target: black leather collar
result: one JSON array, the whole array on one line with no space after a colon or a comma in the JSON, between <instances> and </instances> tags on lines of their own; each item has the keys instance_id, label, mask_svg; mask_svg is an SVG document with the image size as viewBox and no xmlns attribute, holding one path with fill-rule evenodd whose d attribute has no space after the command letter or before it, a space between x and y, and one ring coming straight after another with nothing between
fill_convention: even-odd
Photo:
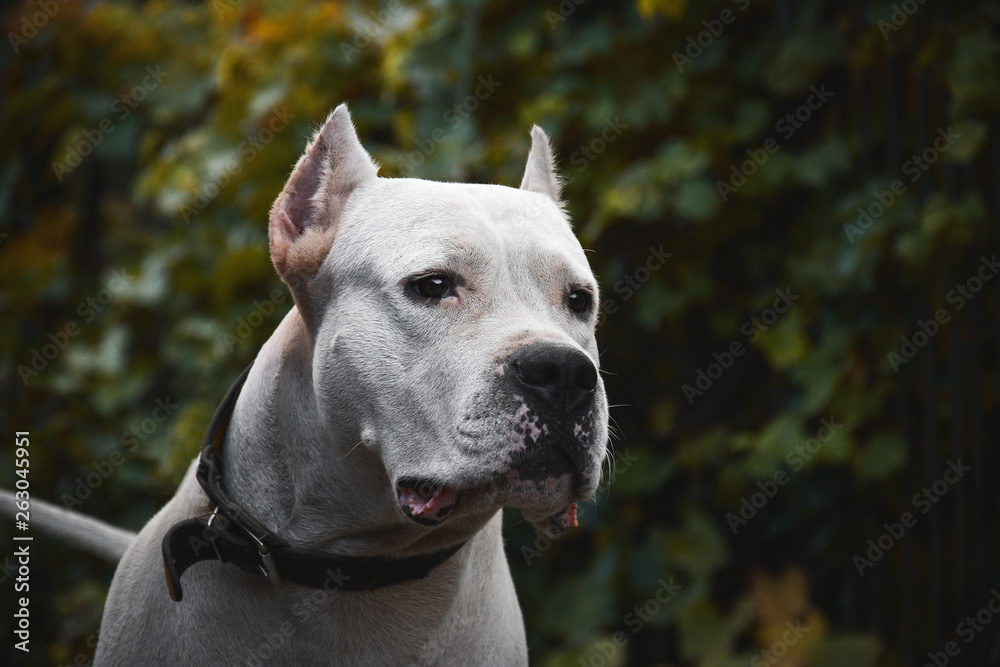
<instances>
[{"instance_id":1,"label":"black leather collar","mask_svg":"<svg viewBox=\"0 0 1000 667\"><path fill-rule=\"evenodd\" d=\"M275 584L287 581L310 587L342 591L370 590L424 577L462 547L463 543L433 553L401 558L375 557L341 557L311 550L295 548L279 537L229 497L222 480L222 449L229 421L241 389L251 369L252 363L231 387L215 414L206 435L196 476L215 510L210 515L188 519L177 523L164 536L162 547L167 583L171 599L182 600L181 577L188 568L200 561L215 560L235 565L248 573L265 577Z\"/></svg>"}]
</instances>

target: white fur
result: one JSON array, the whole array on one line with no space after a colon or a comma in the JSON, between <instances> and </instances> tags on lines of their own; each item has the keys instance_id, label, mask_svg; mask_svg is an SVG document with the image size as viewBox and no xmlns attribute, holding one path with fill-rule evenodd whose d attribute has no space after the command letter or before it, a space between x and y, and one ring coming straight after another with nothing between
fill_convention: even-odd
<instances>
[{"instance_id":1,"label":"white fur","mask_svg":"<svg viewBox=\"0 0 1000 667\"><path fill-rule=\"evenodd\" d=\"M198 563L184 575L184 601L169 600L159 551L163 534L173 523L209 511L191 468L171 502L146 526L124 556L108 595L96 665L266 664L409 665L527 665L524 628L501 540L501 505L519 506L536 521L592 494L599 480L607 430L607 406L600 379L589 421L572 428L587 462L574 497L565 478L553 479L529 491L516 484L496 484L516 444L548 426L520 411L520 397L501 392L504 358L531 341L552 341L585 352L597 366L594 319L575 317L564 307L567 284L597 288L583 253L558 202L559 193L547 137L536 127L522 189L377 178L371 161L358 142L345 107L340 106L317 134L271 213L271 248L277 270L289 285L296 303L261 351L237 403L224 449L226 485L234 498L291 544L346 555L404 555L433 551L468 539L468 544L425 579L367 592L323 592L288 584L276 586L218 562ZM395 482L404 477L435 478L463 491L452 515L439 526L421 526L403 515L395 495ZM431 308L406 295L406 278L429 271L452 271L466 279L456 295Z\"/></svg>"}]
</instances>

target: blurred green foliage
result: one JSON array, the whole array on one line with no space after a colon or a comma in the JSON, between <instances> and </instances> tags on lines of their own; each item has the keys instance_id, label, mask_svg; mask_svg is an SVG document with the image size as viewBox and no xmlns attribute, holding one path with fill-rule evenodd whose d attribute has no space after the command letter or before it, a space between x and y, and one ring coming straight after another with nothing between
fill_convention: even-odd
<instances>
[{"instance_id":1,"label":"blurred green foliage","mask_svg":"<svg viewBox=\"0 0 1000 667\"><path fill-rule=\"evenodd\" d=\"M882 580L857 577L851 558L881 531L871 506L897 518L919 485L912 473L920 454L897 409L921 359L894 373L886 355L962 281L996 249L998 114L1000 110L1000 6L990 1L949 10L927 3L903 21L884 3L639 0L635 3L571 0L508 5L471 0L363 2L88 2L69 0L38 26L41 1L29 0L6 10L0 159L0 319L2 412L6 430L31 428L33 492L51 499L86 495L79 510L137 530L169 496L193 456L217 401L290 306L265 251L267 212L313 128L341 101L348 101L361 138L388 176L518 184L533 122L545 127L559 147L570 213L606 290L599 342L618 435L612 443L618 465L596 503L581 510L581 528L554 541L533 533L516 513L508 514L508 549L528 627L533 664L551 666L684 664L713 666L757 664L792 622L808 627L777 665L903 665L907 639L897 623L869 622L864 591L879 585L898 595L900 563L882 564ZM91 652L111 567L50 542L38 542L33 585L37 664L66 664ZM950 125L960 137L916 183L905 179L904 163ZM734 536L727 517L781 469L790 479ZM845 229L898 178L908 189L852 241ZM841 426L798 470L787 457L818 433L824 417ZM995 349L976 390L987 415L998 409ZM706 389L696 383L735 343L744 349ZM116 450L125 461L88 493L86 479ZM987 286L976 312L997 323L996 286ZM147 432L158 399L177 403L176 412ZM646 606L665 581L682 587L668 603ZM768 324L778 289L798 297ZM931 347L962 345L956 324ZM914 626L921 635L936 619L920 610ZM996 554L996 500L987 545ZM288 120L280 131L264 132L277 114ZM5 643L7 664L23 664ZM654 252L672 255L651 270ZM810 97L825 85L829 101Z\"/></svg>"}]
</instances>

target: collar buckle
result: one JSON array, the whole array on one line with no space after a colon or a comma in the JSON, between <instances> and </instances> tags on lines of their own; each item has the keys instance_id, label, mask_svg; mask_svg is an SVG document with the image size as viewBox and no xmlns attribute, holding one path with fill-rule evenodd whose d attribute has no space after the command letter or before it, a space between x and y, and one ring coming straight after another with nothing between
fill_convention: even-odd
<instances>
[{"instance_id":1,"label":"collar buckle","mask_svg":"<svg viewBox=\"0 0 1000 667\"><path fill-rule=\"evenodd\" d=\"M258 566L258 571L274 585L280 585L281 579L269 549L267 545L251 531L245 526L238 524L256 545L260 559Z\"/></svg>"},{"instance_id":2,"label":"collar buckle","mask_svg":"<svg viewBox=\"0 0 1000 667\"><path fill-rule=\"evenodd\" d=\"M269 549L265 543L253 532L242 523L234 522L254 543L257 548L260 557L260 561L257 566L259 572L273 584L277 585L281 584L281 579ZM209 540L220 562L227 562L220 552L215 540L215 533L209 529ZM219 513L219 506L217 505L208 519L207 526L211 529L213 522ZM228 521L223 521L223 531Z\"/></svg>"},{"instance_id":3,"label":"collar buckle","mask_svg":"<svg viewBox=\"0 0 1000 667\"><path fill-rule=\"evenodd\" d=\"M215 539L216 535L216 532L212 530L212 524L219 512L219 508L217 505L207 520L207 525L208 529L207 534L209 541L212 546L214 551L220 562L225 563L226 561L219 550L218 546Z\"/></svg>"}]
</instances>

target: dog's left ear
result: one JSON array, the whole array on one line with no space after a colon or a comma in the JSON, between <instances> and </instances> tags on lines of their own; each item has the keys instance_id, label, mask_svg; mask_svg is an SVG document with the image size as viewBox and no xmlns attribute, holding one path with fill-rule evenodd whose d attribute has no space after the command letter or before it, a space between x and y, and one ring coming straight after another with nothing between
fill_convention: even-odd
<instances>
[{"instance_id":1,"label":"dog's left ear","mask_svg":"<svg viewBox=\"0 0 1000 667\"><path fill-rule=\"evenodd\" d=\"M274 204L270 213L269 236L272 261L278 274L289 286L296 304L309 326L314 324L314 305L310 299L309 284L329 252L348 198L360 185L377 177L377 167L359 142L346 104L340 104L328 117L323 126L313 137Z\"/></svg>"},{"instance_id":2,"label":"dog's left ear","mask_svg":"<svg viewBox=\"0 0 1000 667\"><path fill-rule=\"evenodd\" d=\"M561 204L561 185L559 177L555 170L553 153L547 135L539 126L535 125L531 131L532 143L520 189L531 191L547 195L553 199L557 204Z\"/></svg>"}]
</instances>

